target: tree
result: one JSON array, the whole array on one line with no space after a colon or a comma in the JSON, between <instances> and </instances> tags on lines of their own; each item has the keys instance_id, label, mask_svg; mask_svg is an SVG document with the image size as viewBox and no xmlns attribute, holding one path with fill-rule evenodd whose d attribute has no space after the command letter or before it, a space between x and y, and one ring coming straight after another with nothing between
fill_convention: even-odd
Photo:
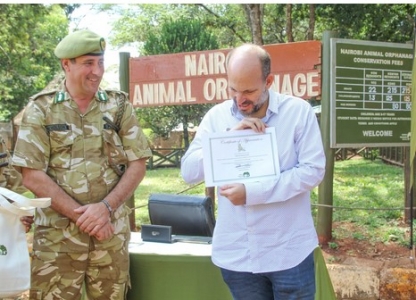
<instances>
[{"instance_id":1,"label":"tree","mask_svg":"<svg viewBox=\"0 0 416 300\"><path fill-rule=\"evenodd\" d=\"M80 4L59 4L60 8L61 7L65 14L67 19L70 20L73 12L82 5Z\"/></svg>"},{"instance_id":2,"label":"tree","mask_svg":"<svg viewBox=\"0 0 416 300\"><path fill-rule=\"evenodd\" d=\"M246 13L249 26L251 30L252 40L253 43L259 45L263 45L262 25L263 19L263 4L241 4Z\"/></svg>"},{"instance_id":3,"label":"tree","mask_svg":"<svg viewBox=\"0 0 416 300\"><path fill-rule=\"evenodd\" d=\"M413 32L414 19L416 8L415 4L342 4L336 5L316 4L316 17L317 31L321 32L326 29L337 31L340 38L356 39L363 40L404 43L411 40ZM318 39L321 35L322 34L318 34Z\"/></svg>"},{"instance_id":4,"label":"tree","mask_svg":"<svg viewBox=\"0 0 416 300\"><path fill-rule=\"evenodd\" d=\"M105 6L106 9L120 9L122 17L115 24L112 42L121 46L129 43L138 42L142 46L149 34L157 32L162 24L171 18L173 20L183 17L198 19L207 28L215 34L220 48L230 48L245 42L249 42L269 44L321 39L323 31L330 30L339 32L339 36L343 38L392 42L403 42L410 37L409 33L413 27L413 18L415 14L415 4L286 4L272 3L268 4L138 4L129 5L124 11L117 6Z\"/></svg>"},{"instance_id":5,"label":"tree","mask_svg":"<svg viewBox=\"0 0 416 300\"><path fill-rule=\"evenodd\" d=\"M181 18L177 20L171 20L161 25L160 33L149 34L148 39L144 44L142 52L146 55L151 55L171 53L177 53L215 49L218 49L218 44L213 34L205 28L198 20L186 18ZM203 116L213 104L199 104L197 105L185 105L163 106L139 109L138 112L139 118L144 120L154 133L162 137L167 138L172 129L182 123L184 135L184 144L185 150L189 145L188 123L199 124Z\"/></svg>"},{"instance_id":6,"label":"tree","mask_svg":"<svg viewBox=\"0 0 416 300\"><path fill-rule=\"evenodd\" d=\"M138 45L138 49L141 54L144 43L148 40L149 35L155 34L159 32L161 27L164 23L177 20L181 18L188 18L201 21L204 27L215 35L219 48L230 48L241 42L248 42L252 40L249 24L246 19L245 11L241 5L233 4L211 4L207 5L199 4L131 4L123 7L116 5L102 5L101 9L109 11L117 11L121 16L113 25L113 34L110 39L111 43L117 46L122 46L134 43Z\"/></svg>"},{"instance_id":7,"label":"tree","mask_svg":"<svg viewBox=\"0 0 416 300\"><path fill-rule=\"evenodd\" d=\"M293 26L292 21L292 4L287 4L286 7L286 20L287 18L286 26L286 30L287 38L288 42L293 42L294 39L293 38L292 30Z\"/></svg>"},{"instance_id":8,"label":"tree","mask_svg":"<svg viewBox=\"0 0 416 300\"><path fill-rule=\"evenodd\" d=\"M62 10L58 5L26 4L2 4L0 8L0 48L0 97L0 119L7 122L25 106L30 96L42 90L60 69L60 65L53 53L54 48L61 38L68 32L68 22Z\"/></svg>"},{"instance_id":9,"label":"tree","mask_svg":"<svg viewBox=\"0 0 416 300\"><path fill-rule=\"evenodd\" d=\"M201 4L197 4L202 8L200 20L205 26L209 26L210 28L215 34L221 48L229 48L233 47L239 43L245 43L253 40L251 33L250 24L247 19L247 14L242 5L216 4L205 5Z\"/></svg>"},{"instance_id":10,"label":"tree","mask_svg":"<svg viewBox=\"0 0 416 300\"><path fill-rule=\"evenodd\" d=\"M312 40L314 39L315 21L315 5L313 4L309 4L309 12L310 10L309 17L309 26L307 34L308 35L307 38L308 40Z\"/></svg>"}]
</instances>

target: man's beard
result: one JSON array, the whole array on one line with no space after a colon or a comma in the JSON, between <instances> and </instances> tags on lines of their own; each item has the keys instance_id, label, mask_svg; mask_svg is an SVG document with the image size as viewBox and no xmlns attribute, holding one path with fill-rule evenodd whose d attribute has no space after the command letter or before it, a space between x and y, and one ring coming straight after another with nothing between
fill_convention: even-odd
<instances>
[{"instance_id":1,"label":"man's beard","mask_svg":"<svg viewBox=\"0 0 416 300\"><path fill-rule=\"evenodd\" d=\"M254 114L257 113L266 102L268 98L268 91L266 88L262 93L257 104L253 105L253 108L251 112L249 113L247 113L240 111L241 114L247 117L249 117ZM253 103L253 101L249 100L247 100L243 102L243 104L248 103L254 104ZM233 98L234 102L237 106L237 102L235 98L234 99Z\"/></svg>"}]
</instances>

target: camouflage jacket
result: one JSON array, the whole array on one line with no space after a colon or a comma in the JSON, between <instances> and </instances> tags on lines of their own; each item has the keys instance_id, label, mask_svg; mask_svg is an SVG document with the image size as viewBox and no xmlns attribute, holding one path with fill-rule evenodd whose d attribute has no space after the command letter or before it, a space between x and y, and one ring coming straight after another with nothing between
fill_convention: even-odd
<instances>
[{"instance_id":1,"label":"camouflage jacket","mask_svg":"<svg viewBox=\"0 0 416 300\"><path fill-rule=\"evenodd\" d=\"M102 200L118 182L121 175L128 162L151 156L151 152L147 140L140 127L132 105L128 100L124 101L124 107L119 129L114 127L119 109L118 104L121 98L127 99L127 94L119 91L109 90L99 90L85 113L81 114L76 104L66 92L63 81L57 90L43 92L32 97L25 109L20 127L12 160L12 164L16 167L26 167L44 171L69 195L82 204L95 203ZM51 208L43 209L44 217L57 217Z\"/></svg>"},{"instance_id":2,"label":"camouflage jacket","mask_svg":"<svg viewBox=\"0 0 416 300\"><path fill-rule=\"evenodd\" d=\"M18 193L23 193L28 190L22 185L22 177L20 173L11 165L11 157L10 153L7 148L6 143L2 137L0 137L0 153L4 156L0 160L0 186L14 191Z\"/></svg>"}]
</instances>

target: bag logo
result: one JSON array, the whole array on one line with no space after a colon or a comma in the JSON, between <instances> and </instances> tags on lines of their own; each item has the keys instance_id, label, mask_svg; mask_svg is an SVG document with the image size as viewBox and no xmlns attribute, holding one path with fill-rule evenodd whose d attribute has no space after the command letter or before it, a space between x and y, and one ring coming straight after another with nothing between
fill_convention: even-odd
<instances>
[{"instance_id":1,"label":"bag logo","mask_svg":"<svg viewBox=\"0 0 416 300\"><path fill-rule=\"evenodd\" d=\"M6 246L2 245L0 245L0 255L7 255L7 250Z\"/></svg>"}]
</instances>

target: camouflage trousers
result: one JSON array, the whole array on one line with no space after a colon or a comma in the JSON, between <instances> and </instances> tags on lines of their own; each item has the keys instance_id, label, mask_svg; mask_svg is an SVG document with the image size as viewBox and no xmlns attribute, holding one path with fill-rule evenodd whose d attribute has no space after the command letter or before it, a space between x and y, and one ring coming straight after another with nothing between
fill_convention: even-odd
<instances>
[{"instance_id":1,"label":"camouflage trousers","mask_svg":"<svg viewBox=\"0 0 416 300\"><path fill-rule=\"evenodd\" d=\"M117 251L107 250L94 250L87 253L62 253L38 251L34 251L32 255L32 275L31 282L30 299L39 299L46 300L61 299L70 300L81 299L83 293L84 295L83 299L98 300L117 300L125 299L129 282L129 259L127 247L123 247Z\"/></svg>"}]
</instances>

